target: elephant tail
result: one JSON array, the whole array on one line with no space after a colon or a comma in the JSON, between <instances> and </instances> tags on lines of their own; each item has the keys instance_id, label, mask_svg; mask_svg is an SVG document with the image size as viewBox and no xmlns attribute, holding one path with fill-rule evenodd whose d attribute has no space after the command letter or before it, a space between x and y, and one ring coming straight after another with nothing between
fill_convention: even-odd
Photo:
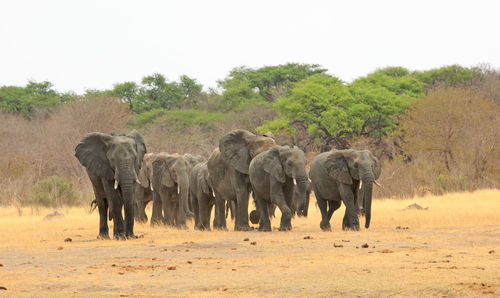
<instances>
[{"instance_id":1,"label":"elephant tail","mask_svg":"<svg viewBox=\"0 0 500 298\"><path fill-rule=\"evenodd\" d=\"M97 201L95 198L91 203L89 213L92 213L97 207Z\"/></svg>"}]
</instances>

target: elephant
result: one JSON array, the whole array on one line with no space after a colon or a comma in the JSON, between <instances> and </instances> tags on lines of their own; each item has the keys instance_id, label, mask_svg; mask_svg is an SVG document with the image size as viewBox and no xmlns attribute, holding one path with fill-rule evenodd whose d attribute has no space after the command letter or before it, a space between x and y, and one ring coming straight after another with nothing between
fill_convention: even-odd
<instances>
[{"instance_id":1,"label":"elephant","mask_svg":"<svg viewBox=\"0 0 500 298\"><path fill-rule=\"evenodd\" d=\"M156 153L148 153L144 155L144 156L141 168L139 172L138 177L139 182L136 186L136 207L134 211L135 220L139 222L147 222L148 218L145 211L146 206L149 202L153 201L153 197L152 184L151 185L153 171L152 168L152 162L156 157Z\"/></svg>"},{"instance_id":2,"label":"elephant","mask_svg":"<svg viewBox=\"0 0 500 298\"><path fill-rule=\"evenodd\" d=\"M127 135L117 134L113 135L97 132L87 134L75 148L75 156L85 168L92 183L100 218L98 239L109 239L109 233L107 221L109 208L109 220L114 220L113 235L115 239L135 238L133 229L134 224L135 187L143 158L146 153L146 147L142 136L134 130ZM124 210L125 222L122 216L122 206Z\"/></svg>"},{"instance_id":3,"label":"elephant","mask_svg":"<svg viewBox=\"0 0 500 298\"><path fill-rule=\"evenodd\" d=\"M330 221L333 212L340 207L342 201L346 207L346 209L342 224L343 230L360 230L358 215L359 207L362 201L363 209L365 213L365 228L369 228L371 217L371 209L373 185L379 177L381 173L381 166L379 161L369 150L357 150L349 149L347 150L334 150L319 154L312 160L309 173L312 185L322 217L320 228L326 231L331 230ZM359 189L363 190L362 196L358 190Z\"/></svg>"},{"instance_id":4,"label":"elephant","mask_svg":"<svg viewBox=\"0 0 500 298\"><path fill-rule=\"evenodd\" d=\"M195 224L194 228L198 230L210 230L210 216L212 208L215 203L215 199L212 185L210 180L207 166L207 162L203 162L194 166L190 175L190 194L194 212Z\"/></svg>"},{"instance_id":5,"label":"elephant","mask_svg":"<svg viewBox=\"0 0 500 298\"><path fill-rule=\"evenodd\" d=\"M291 220L293 215L294 185L297 185L298 194L296 200L298 214L302 214L305 207L307 192L308 175L306 168L306 159L303 151L297 147L282 146L276 145L270 149L256 156L251 162L249 166L249 177L256 200L258 209L260 212L259 231L271 231L271 226L268 207L269 202L277 205L282 214L279 230L286 231L292 229Z\"/></svg>"},{"instance_id":6,"label":"elephant","mask_svg":"<svg viewBox=\"0 0 500 298\"><path fill-rule=\"evenodd\" d=\"M206 158L200 155L194 155L189 153L185 153L183 156L184 158L188 163L188 178L189 176L191 171L194 167L196 165L203 162L206 162ZM189 199L188 197L189 206L190 210L193 210L192 201L192 199L190 193L189 194Z\"/></svg>"},{"instance_id":7,"label":"elephant","mask_svg":"<svg viewBox=\"0 0 500 298\"><path fill-rule=\"evenodd\" d=\"M246 130L234 130L225 135L219 142L219 148L214 150L208 160L207 165L215 196L215 208L214 229L226 229L226 219L224 215L225 201L236 201L236 212L234 229L237 231L244 231L251 230L248 221L248 204L251 187L248 175L249 165L251 160L260 153L270 149L275 143L274 139L264 136L258 136Z\"/></svg>"},{"instance_id":8,"label":"elephant","mask_svg":"<svg viewBox=\"0 0 500 298\"><path fill-rule=\"evenodd\" d=\"M169 225L174 225L180 228L187 228L186 221L186 216L194 216L189 207L188 199L189 187L188 163L183 156L176 155L172 155L165 153L158 153L152 163L153 173L152 179L153 193L153 210L151 220L153 226L162 222Z\"/></svg>"}]
</instances>

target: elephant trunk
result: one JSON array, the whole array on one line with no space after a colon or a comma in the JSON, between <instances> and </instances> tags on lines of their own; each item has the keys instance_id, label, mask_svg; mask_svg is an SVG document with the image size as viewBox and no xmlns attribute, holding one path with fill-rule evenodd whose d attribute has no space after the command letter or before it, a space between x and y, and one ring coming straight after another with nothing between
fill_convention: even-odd
<instances>
[{"instance_id":1,"label":"elephant trunk","mask_svg":"<svg viewBox=\"0 0 500 298\"><path fill-rule=\"evenodd\" d=\"M298 216L306 216L306 205L307 197L308 181L308 177L304 170L304 173L301 173L297 175L294 175L294 179L296 183L295 187L296 187L298 198L294 198L297 210L296 211Z\"/></svg>"},{"instance_id":2,"label":"elephant trunk","mask_svg":"<svg viewBox=\"0 0 500 298\"><path fill-rule=\"evenodd\" d=\"M182 177L178 182L179 190L180 194L180 202L181 206L178 208L183 208L184 211L187 216L190 217L194 216L194 213L190 210L189 205L189 181L186 173L186 177Z\"/></svg>"},{"instance_id":3,"label":"elephant trunk","mask_svg":"<svg viewBox=\"0 0 500 298\"><path fill-rule=\"evenodd\" d=\"M365 212L365 228L369 228L370 224L371 216L371 212L372 194L374 179L374 175L371 169L371 168L367 170L363 170L361 175L361 179L363 186L364 191L363 196L363 208Z\"/></svg>"}]
</instances>

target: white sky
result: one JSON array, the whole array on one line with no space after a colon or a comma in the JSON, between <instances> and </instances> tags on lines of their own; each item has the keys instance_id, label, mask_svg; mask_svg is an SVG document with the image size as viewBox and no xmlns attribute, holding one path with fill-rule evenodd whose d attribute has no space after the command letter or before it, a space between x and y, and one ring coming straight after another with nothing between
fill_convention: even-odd
<instances>
[{"instance_id":1,"label":"white sky","mask_svg":"<svg viewBox=\"0 0 500 298\"><path fill-rule=\"evenodd\" d=\"M224 78L233 67L245 65L253 68L290 62L317 63L328 69L330 73L348 82L384 66L403 66L413 70L423 70L451 64L470 66L486 63L497 69L500 65L500 1L304 1L201 1L70 1L36 1L2 0L0 4L0 85L24 85L31 79L38 81L49 80L58 91L74 91L81 94L86 89L109 89L116 83L127 81L140 81L142 77L158 71L171 80L177 80L182 73L195 78L206 87L215 87L217 80Z\"/></svg>"}]
</instances>

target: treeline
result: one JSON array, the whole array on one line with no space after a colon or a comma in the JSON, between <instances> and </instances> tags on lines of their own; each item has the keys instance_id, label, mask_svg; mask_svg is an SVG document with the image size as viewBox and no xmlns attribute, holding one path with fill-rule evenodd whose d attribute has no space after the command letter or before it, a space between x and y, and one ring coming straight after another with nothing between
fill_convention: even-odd
<instances>
[{"instance_id":1,"label":"treeline","mask_svg":"<svg viewBox=\"0 0 500 298\"><path fill-rule=\"evenodd\" d=\"M318 152L332 149L369 148L384 162L381 182L385 184L375 195L397 197L467 190L485 187L499 187L500 165L494 161L500 157L499 117L500 113L500 72L485 66L468 68L454 65L423 71L411 71L402 67L381 68L348 84L318 65L290 63L259 68L236 67L218 84L218 88L206 90L197 80L184 75L174 82L157 73L146 76L139 82L120 82L108 90L87 90L84 94L58 93L50 82L29 82L26 87L0 86L0 109L4 111L0 124L4 136L17 146L8 146L0 161L4 184L9 180L11 192L15 189L13 180L31 175L30 185L36 185L43 180L56 175L80 186L73 192L78 201L86 201L91 192L82 170L72 159L74 146L86 132L98 130L107 132L139 129L145 137L149 151L188 152L209 155L221 135L234 128L242 128L261 133L269 131L274 133L279 144L297 144L311 156ZM18 198L37 196L34 189L25 194L17 194ZM0 201L6 203L5 185L2 186ZM65 148L58 148L56 138L62 138ZM42 145L53 142L51 146Z\"/></svg>"}]
</instances>

